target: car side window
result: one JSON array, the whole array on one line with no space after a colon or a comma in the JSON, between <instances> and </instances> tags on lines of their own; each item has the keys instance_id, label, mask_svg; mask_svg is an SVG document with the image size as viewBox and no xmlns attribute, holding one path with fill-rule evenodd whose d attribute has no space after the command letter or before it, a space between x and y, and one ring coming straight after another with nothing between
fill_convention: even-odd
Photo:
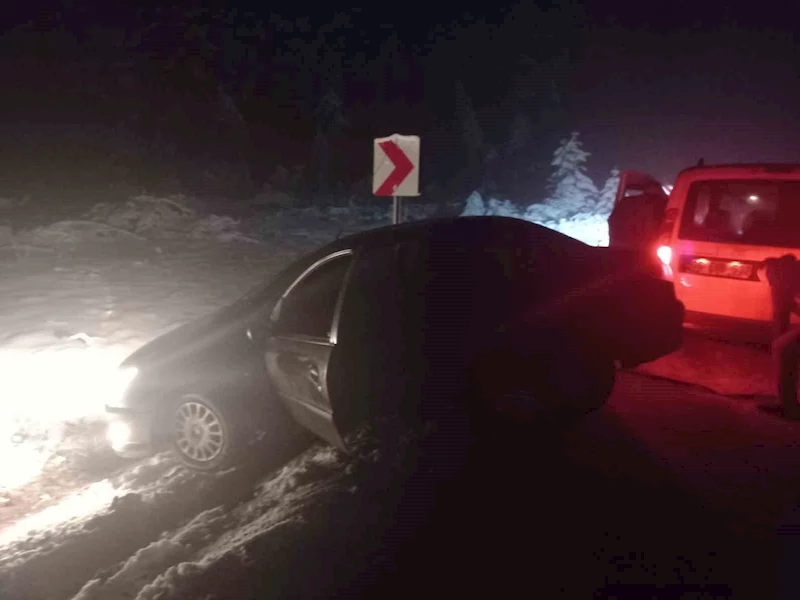
<instances>
[{"instance_id":1,"label":"car side window","mask_svg":"<svg viewBox=\"0 0 800 600\"><path fill-rule=\"evenodd\" d=\"M303 335L318 338L328 338L332 328L335 313L345 277L352 261L352 255L346 254L326 261L302 277L279 303L272 317L274 324L273 333L280 335Z\"/></svg>"}]
</instances>

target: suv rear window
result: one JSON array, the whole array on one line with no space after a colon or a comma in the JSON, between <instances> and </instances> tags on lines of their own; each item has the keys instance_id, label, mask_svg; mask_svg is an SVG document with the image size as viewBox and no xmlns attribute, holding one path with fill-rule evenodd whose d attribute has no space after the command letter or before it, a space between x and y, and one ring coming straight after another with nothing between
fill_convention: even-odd
<instances>
[{"instance_id":1,"label":"suv rear window","mask_svg":"<svg viewBox=\"0 0 800 600\"><path fill-rule=\"evenodd\" d=\"M749 245L800 248L800 181L746 180L714 180L694 182L690 187L679 230L679 239Z\"/></svg>"}]
</instances>

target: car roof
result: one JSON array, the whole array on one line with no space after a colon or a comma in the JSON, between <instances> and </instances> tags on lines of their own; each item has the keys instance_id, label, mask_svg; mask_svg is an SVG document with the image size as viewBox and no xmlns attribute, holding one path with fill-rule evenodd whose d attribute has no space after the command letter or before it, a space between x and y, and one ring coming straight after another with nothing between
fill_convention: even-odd
<instances>
[{"instance_id":1,"label":"car roof","mask_svg":"<svg viewBox=\"0 0 800 600\"><path fill-rule=\"evenodd\" d=\"M472 216L468 217L450 217L424 220L377 228L349 235L326 246L318 251L329 253L339 249L376 247L408 241L421 240L434 240L438 238L446 238L451 239L451 235L481 238L499 230L535 233L550 237L553 241L562 240L566 243L579 242L548 228L518 218L497 216Z\"/></svg>"},{"instance_id":2,"label":"car roof","mask_svg":"<svg viewBox=\"0 0 800 600\"><path fill-rule=\"evenodd\" d=\"M539 242L544 241L562 245L567 252L571 248L587 248L586 244L556 231L534 223L517 218L494 216L471 216L469 217L451 217L431 219L381 227L348 235L297 258L263 284L250 291L232 306L239 304L259 303L270 290L280 289L302 274L308 267L329 255L342 250L359 250L416 240L435 240L437 236L447 242L462 236L471 240L486 240L489 232L497 234L498 230L511 231L539 236Z\"/></svg>"},{"instance_id":3,"label":"car roof","mask_svg":"<svg viewBox=\"0 0 800 600\"><path fill-rule=\"evenodd\" d=\"M418 240L452 242L454 238L475 241L483 241L500 231L537 236L537 244L545 243L560 246L563 252L588 247L583 242L546 227L519 218L495 216L469 216L436 218L380 227L348 235L297 258L271 279L270 284L278 287L295 278L313 264L329 255L342 250L351 250L356 251Z\"/></svg>"},{"instance_id":4,"label":"car roof","mask_svg":"<svg viewBox=\"0 0 800 600\"><path fill-rule=\"evenodd\" d=\"M712 173L717 173L720 171L729 171L732 173L751 175L785 173L800 172L800 163L779 163L765 162L763 163L731 163L711 165L695 166L683 169L679 172L678 177L690 174L694 176L701 174L705 172Z\"/></svg>"}]
</instances>

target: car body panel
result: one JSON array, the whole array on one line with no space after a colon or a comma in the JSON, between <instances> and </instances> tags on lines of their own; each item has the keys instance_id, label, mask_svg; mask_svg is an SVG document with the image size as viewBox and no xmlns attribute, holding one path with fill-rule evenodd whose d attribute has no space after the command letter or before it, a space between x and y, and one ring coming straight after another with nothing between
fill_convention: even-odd
<instances>
[{"instance_id":1,"label":"car body panel","mask_svg":"<svg viewBox=\"0 0 800 600\"><path fill-rule=\"evenodd\" d=\"M333 445L346 450L344 440L335 423L327 380L330 358L335 347L330 341L310 338L272 336L265 356L266 366L276 391L298 422Z\"/></svg>"},{"instance_id":2,"label":"car body panel","mask_svg":"<svg viewBox=\"0 0 800 600\"><path fill-rule=\"evenodd\" d=\"M329 365L332 355L336 350L340 314L344 295L352 268L352 250L346 249L336 251L312 264L289 286L275 306L269 319L278 324L287 299L291 302L292 294L304 281L324 267L339 259L346 259L350 261L342 278L331 320L324 337L286 333L270 335L266 346L265 359L267 371L272 380L274 389L298 422L333 445L346 450L344 439L335 421L328 380Z\"/></svg>"}]
</instances>

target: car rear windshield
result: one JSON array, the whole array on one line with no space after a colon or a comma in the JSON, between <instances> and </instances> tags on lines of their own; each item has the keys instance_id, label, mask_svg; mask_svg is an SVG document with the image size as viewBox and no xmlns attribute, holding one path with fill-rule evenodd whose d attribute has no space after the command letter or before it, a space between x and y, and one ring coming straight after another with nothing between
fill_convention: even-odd
<instances>
[{"instance_id":1,"label":"car rear windshield","mask_svg":"<svg viewBox=\"0 0 800 600\"><path fill-rule=\"evenodd\" d=\"M800 248L800 182L795 181L755 180L713 180L695 182L690 187L680 225L679 238L687 240L776 247Z\"/></svg>"}]
</instances>

